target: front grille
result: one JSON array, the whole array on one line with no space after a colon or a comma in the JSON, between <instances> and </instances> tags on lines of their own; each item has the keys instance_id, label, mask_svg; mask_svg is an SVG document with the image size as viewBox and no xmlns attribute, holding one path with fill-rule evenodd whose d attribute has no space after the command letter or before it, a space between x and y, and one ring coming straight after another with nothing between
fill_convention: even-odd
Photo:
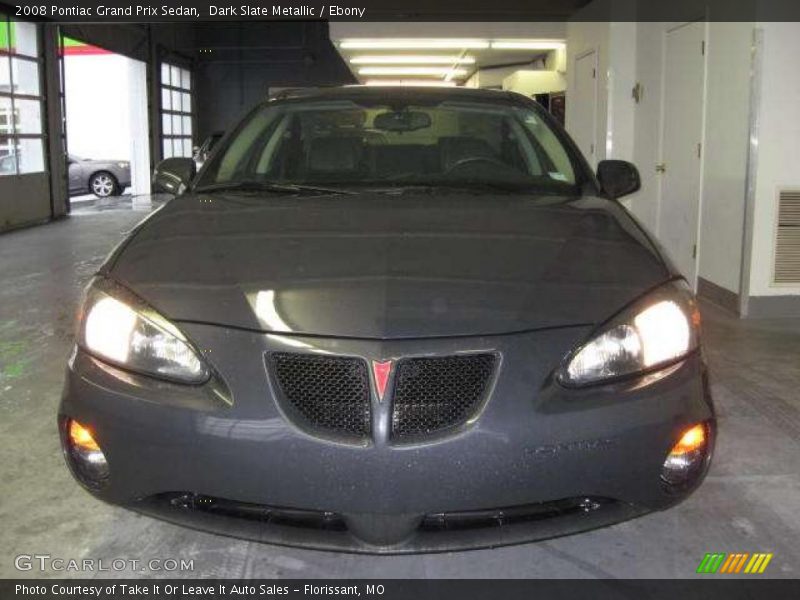
<instances>
[{"instance_id":1,"label":"front grille","mask_svg":"<svg viewBox=\"0 0 800 600\"><path fill-rule=\"evenodd\" d=\"M398 363L393 393L392 436L398 438L426 435L455 427L464 423L474 414L481 404L493 373L496 358L494 354L473 354L442 357L404 359Z\"/></svg>"},{"instance_id":2,"label":"front grille","mask_svg":"<svg viewBox=\"0 0 800 600\"><path fill-rule=\"evenodd\" d=\"M291 353L273 353L270 358L275 379L281 395L295 418L311 428L346 435L363 437L369 434L371 429L371 419L369 387L366 363L362 359L347 357Z\"/></svg>"}]
</instances>

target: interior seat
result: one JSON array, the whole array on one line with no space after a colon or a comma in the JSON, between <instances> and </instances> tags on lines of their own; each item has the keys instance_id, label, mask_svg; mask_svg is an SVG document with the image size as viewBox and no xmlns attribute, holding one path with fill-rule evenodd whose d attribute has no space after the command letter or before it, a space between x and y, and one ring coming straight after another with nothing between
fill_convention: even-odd
<instances>
[{"instance_id":1,"label":"interior seat","mask_svg":"<svg viewBox=\"0 0 800 600\"><path fill-rule=\"evenodd\" d=\"M432 145L428 146L417 144L388 144L373 146L373 164L376 175L383 177L401 176L407 174L431 173L437 171L436 147Z\"/></svg>"}]
</instances>

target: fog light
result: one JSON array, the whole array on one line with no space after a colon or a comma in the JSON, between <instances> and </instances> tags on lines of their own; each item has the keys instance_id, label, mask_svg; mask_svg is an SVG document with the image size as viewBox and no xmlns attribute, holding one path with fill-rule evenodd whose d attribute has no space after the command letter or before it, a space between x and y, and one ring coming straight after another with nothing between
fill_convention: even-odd
<instances>
[{"instance_id":1,"label":"fog light","mask_svg":"<svg viewBox=\"0 0 800 600\"><path fill-rule=\"evenodd\" d=\"M70 420L69 425L69 436L71 444L76 447L88 451L100 451L100 447L94 439L90 431L75 420Z\"/></svg>"},{"instance_id":2,"label":"fog light","mask_svg":"<svg viewBox=\"0 0 800 600\"><path fill-rule=\"evenodd\" d=\"M663 481L672 487L679 487L693 482L702 471L708 452L708 445L709 431L706 424L696 424L683 432L680 438L671 450L664 463L661 476Z\"/></svg>"},{"instance_id":3,"label":"fog light","mask_svg":"<svg viewBox=\"0 0 800 600\"><path fill-rule=\"evenodd\" d=\"M94 488L99 488L104 484L109 475L109 466L105 456L99 445L94 438L90 429L74 420L68 419L66 428L67 454L76 475L85 485Z\"/></svg>"}]
</instances>

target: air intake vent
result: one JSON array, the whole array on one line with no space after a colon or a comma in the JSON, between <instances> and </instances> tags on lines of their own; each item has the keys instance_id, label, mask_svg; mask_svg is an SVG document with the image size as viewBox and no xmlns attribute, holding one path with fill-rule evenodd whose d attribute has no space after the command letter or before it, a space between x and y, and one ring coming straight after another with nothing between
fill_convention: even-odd
<instances>
[{"instance_id":1,"label":"air intake vent","mask_svg":"<svg viewBox=\"0 0 800 600\"><path fill-rule=\"evenodd\" d=\"M481 404L493 373L496 359L494 354L471 354L467 355L429 358L414 358L401 360L398 365L393 396L392 438L406 438L431 434L461 425L473 416Z\"/></svg>"},{"instance_id":2,"label":"air intake vent","mask_svg":"<svg viewBox=\"0 0 800 600\"><path fill-rule=\"evenodd\" d=\"M778 208L778 223L777 227L774 272L774 284L800 284L800 190L783 190L779 193Z\"/></svg>"},{"instance_id":3,"label":"air intake vent","mask_svg":"<svg viewBox=\"0 0 800 600\"><path fill-rule=\"evenodd\" d=\"M273 353L270 358L272 371L278 386L283 405L298 423L309 428L347 437L365 438L370 432L371 416L367 369L365 361L358 358L291 353Z\"/></svg>"}]
</instances>

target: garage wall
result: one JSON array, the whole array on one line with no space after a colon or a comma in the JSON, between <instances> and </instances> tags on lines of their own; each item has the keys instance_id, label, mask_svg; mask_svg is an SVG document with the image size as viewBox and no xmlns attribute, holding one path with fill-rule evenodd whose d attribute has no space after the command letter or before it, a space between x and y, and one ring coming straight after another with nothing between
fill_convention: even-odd
<instances>
[{"instance_id":1,"label":"garage wall","mask_svg":"<svg viewBox=\"0 0 800 600\"><path fill-rule=\"evenodd\" d=\"M701 212L702 224L698 247L698 273L700 278L734 295L739 293L742 250L749 127L750 67L753 23L707 23L706 28L706 98ZM568 25L568 65L574 65L574 58L591 49L598 51L597 159L618 158L635 162L641 173L642 189L624 202L646 227L658 235L659 195L659 177L654 169L660 158L665 33L674 23L625 23L575 22ZM567 129L575 118L575 105L569 102L569 88L573 80L568 71L567 112ZM632 96L632 89L638 82L640 93L638 103Z\"/></svg>"},{"instance_id":2,"label":"garage wall","mask_svg":"<svg viewBox=\"0 0 800 600\"><path fill-rule=\"evenodd\" d=\"M49 172L51 207L52 207L51 218L59 218L64 216L68 213L69 203L67 184L67 172L66 163L63 159L64 143L62 105L60 98L61 85L60 80L60 64L58 57L60 50L60 42L56 27L43 27L42 31L44 54L44 66L45 116L48 134L47 145L49 157Z\"/></svg>"},{"instance_id":3,"label":"garage wall","mask_svg":"<svg viewBox=\"0 0 800 600\"><path fill-rule=\"evenodd\" d=\"M307 87L355 83L355 80L330 41L326 23L278 23L257 22L230 24L223 28L216 25L201 25L195 28L193 41L196 59L195 80L197 104L197 142L214 131L228 129L238 121L242 114L267 97L271 88Z\"/></svg>"},{"instance_id":4,"label":"garage wall","mask_svg":"<svg viewBox=\"0 0 800 600\"><path fill-rule=\"evenodd\" d=\"M800 150L800 71L789 68L800 54L800 23L762 23L763 43L760 60L759 104L755 109L758 122L758 151L752 214L752 243L748 249L743 240L747 205L747 178L751 109L751 66L755 23L710 23L706 31L706 91L700 235L698 243L698 270L701 292L710 292L714 299L735 310L739 309L737 296L742 289L749 299L745 307L749 316L800 315L800 286L772 284L778 189L784 188L800 189L800 172L796 165ZM661 80L663 69L663 31L672 24L638 23L636 52L636 74L643 91L642 99L635 109L634 160L642 174L642 190L631 199L630 208L652 231L658 233L659 182L653 166L660 161ZM741 280L743 263L750 254L744 287Z\"/></svg>"},{"instance_id":5,"label":"garage wall","mask_svg":"<svg viewBox=\"0 0 800 600\"><path fill-rule=\"evenodd\" d=\"M635 103L632 97L632 90L636 80L636 52L638 36L637 22L610 22L609 27L610 34L608 46L609 64L606 74L608 90L608 104L606 116L606 130L604 140L606 158L634 161L634 114Z\"/></svg>"},{"instance_id":6,"label":"garage wall","mask_svg":"<svg viewBox=\"0 0 800 600\"><path fill-rule=\"evenodd\" d=\"M512 75L520 69L520 66L505 67L489 69L477 70L464 82L464 87L489 89L493 88L498 89L502 88L504 80Z\"/></svg>"},{"instance_id":7,"label":"garage wall","mask_svg":"<svg viewBox=\"0 0 800 600\"><path fill-rule=\"evenodd\" d=\"M712 283L734 293L739 293L741 267L746 191L750 105L750 70L753 23L710 23L707 30L707 90L704 143L705 160L703 166L701 217L701 232L699 240L699 276Z\"/></svg>"},{"instance_id":8,"label":"garage wall","mask_svg":"<svg viewBox=\"0 0 800 600\"><path fill-rule=\"evenodd\" d=\"M609 82L608 78L609 64L610 24L606 22L567 22L567 41L566 104L565 126L568 132L573 133L577 123L586 122L577 113L576 102L570 102L570 96L575 87L576 60L592 51L596 52L597 58L596 84L597 90L597 103L595 109L595 129L594 133L595 147L595 156L585 156L590 164L598 162L606 158L605 139L607 130L608 118Z\"/></svg>"},{"instance_id":9,"label":"garage wall","mask_svg":"<svg viewBox=\"0 0 800 600\"><path fill-rule=\"evenodd\" d=\"M569 102L570 90L575 88L575 59L591 51L597 52L597 98L595 132L596 145L594 158L595 162L611 158L629 160L633 159L634 129L631 93L636 73L637 22L602 22L572 21L567 24L567 70L566 77L567 91L566 114L566 127L569 132L572 124L578 121L575 104Z\"/></svg>"},{"instance_id":10,"label":"garage wall","mask_svg":"<svg viewBox=\"0 0 800 600\"><path fill-rule=\"evenodd\" d=\"M44 221L49 219L51 215L49 173L33 173L28 174L0 177L0 231L20 226Z\"/></svg>"},{"instance_id":11,"label":"garage wall","mask_svg":"<svg viewBox=\"0 0 800 600\"><path fill-rule=\"evenodd\" d=\"M545 73L556 72L539 70L545 68L545 64L543 60L538 60L530 63L530 65L522 66L518 65L505 67L479 69L464 82L464 87L488 89L512 89L528 95L533 92L506 87L503 84L517 73L525 73L530 72ZM563 91L565 84L562 84L561 90Z\"/></svg>"},{"instance_id":12,"label":"garage wall","mask_svg":"<svg viewBox=\"0 0 800 600\"><path fill-rule=\"evenodd\" d=\"M739 293L742 249L749 125L750 56L753 23L712 23L706 25L706 93L703 171L702 175L701 230L698 242L698 276L734 294ZM641 171L642 189L630 202L631 211L655 233L659 231L659 177L655 171L655 165L660 162L662 87L665 31L674 25L666 23L639 23L636 50L636 80L641 86L641 100L635 106L634 161Z\"/></svg>"},{"instance_id":13,"label":"garage wall","mask_svg":"<svg viewBox=\"0 0 800 600\"><path fill-rule=\"evenodd\" d=\"M502 89L516 92L528 96L541 93L546 93L561 92L565 90L566 82L564 75L556 71L518 70L502 80Z\"/></svg>"},{"instance_id":14,"label":"garage wall","mask_svg":"<svg viewBox=\"0 0 800 600\"><path fill-rule=\"evenodd\" d=\"M40 58L38 69L39 81L39 96L42 100L41 107L41 133L45 135L41 139L42 149L41 159L36 153L32 154L34 161L28 165L29 170L42 168L41 171L19 174L0 174L0 232L10 229L45 221L51 218L53 213L50 187L51 175L47 168L49 130L46 124L48 113L47 95L50 90L46 78L49 54L53 49L48 44L41 26L26 25L24 37L17 29L15 34L7 33L6 26L7 14L0 10L0 22L4 39L14 39L14 34L25 41L19 44L26 44L23 54ZM15 92L24 96L25 90L10 88L10 74L7 69L1 78L4 92ZM27 111L24 118L19 116L23 109L18 109L18 117L19 122L29 119L33 124L39 121L37 112ZM34 47L31 34L35 30L38 47ZM10 123L9 115L6 113L6 123ZM8 58L3 65L8 69ZM20 81L27 81L24 76L20 76ZM20 156L24 156L25 152L23 147ZM16 27L12 22L11 27Z\"/></svg>"},{"instance_id":15,"label":"garage wall","mask_svg":"<svg viewBox=\"0 0 800 600\"><path fill-rule=\"evenodd\" d=\"M800 296L800 285L776 285L772 284L777 201L778 190L782 188L800 189L800 169L798 165L800 154L800 69L796 66L800 54L800 23L761 23L757 25L763 32L757 166L753 223L753 238L750 275L750 296ZM794 305L793 314L800 314L800 301Z\"/></svg>"},{"instance_id":16,"label":"garage wall","mask_svg":"<svg viewBox=\"0 0 800 600\"><path fill-rule=\"evenodd\" d=\"M661 40L664 30L664 23L639 23L637 27L637 38L635 51L636 73L635 80L640 86L640 99L637 104L632 98L634 116L633 148L633 161L639 169L642 187L638 193L630 197L628 204L631 211L651 232L656 232L658 225L658 209L659 183L654 167L660 160L659 140L660 136L663 48Z\"/></svg>"},{"instance_id":17,"label":"garage wall","mask_svg":"<svg viewBox=\"0 0 800 600\"><path fill-rule=\"evenodd\" d=\"M241 116L259 101L267 97L270 82L285 80L284 74L278 69L253 65L202 64L196 69L196 97L202 99L197 105L197 125L196 144L201 143L204 138L214 131L225 131L237 123Z\"/></svg>"}]
</instances>

